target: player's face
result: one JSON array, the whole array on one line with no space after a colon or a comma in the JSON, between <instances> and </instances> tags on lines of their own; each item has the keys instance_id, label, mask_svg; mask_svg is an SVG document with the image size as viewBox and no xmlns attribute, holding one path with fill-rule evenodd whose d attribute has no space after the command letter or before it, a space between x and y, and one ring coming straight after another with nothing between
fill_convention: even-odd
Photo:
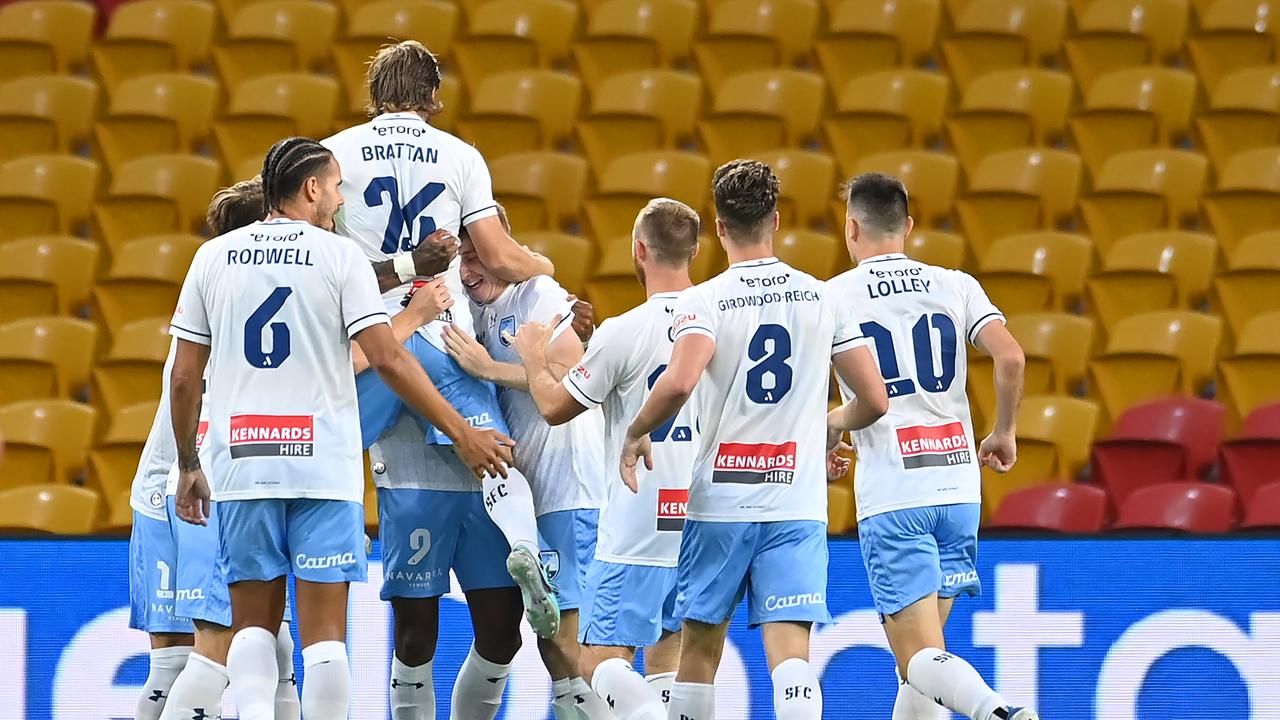
<instances>
[{"instance_id":1,"label":"player's face","mask_svg":"<svg viewBox=\"0 0 1280 720\"><path fill-rule=\"evenodd\" d=\"M317 203L315 225L324 229L332 231L335 226L335 216L345 202L340 189L342 177L337 161L331 158L325 171L317 177L320 187L320 193Z\"/></svg>"},{"instance_id":2,"label":"player's face","mask_svg":"<svg viewBox=\"0 0 1280 720\"><path fill-rule=\"evenodd\" d=\"M469 297L474 301L481 304L486 304L495 300L506 286L492 276L479 258L471 241L464 232L459 246L460 272L462 283Z\"/></svg>"}]
</instances>

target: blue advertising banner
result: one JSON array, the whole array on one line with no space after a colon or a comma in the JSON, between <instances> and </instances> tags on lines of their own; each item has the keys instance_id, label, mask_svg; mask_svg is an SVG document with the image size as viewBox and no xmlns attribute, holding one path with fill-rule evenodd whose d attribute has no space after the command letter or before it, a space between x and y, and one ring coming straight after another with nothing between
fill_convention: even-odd
<instances>
[{"instance_id":1,"label":"blue advertising banner","mask_svg":"<svg viewBox=\"0 0 1280 720\"><path fill-rule=\"evenodd\" d=\"M1035 705L1047 720L1186 720L1214 717L1280 720L1280 539L1141 540L1123 539L985 539L981 547L982 598L959 600L947 629L948 648L968 659L1011 703ZM137 688L147 674L146 635L128 629L127 544L121 540L3 540L0 551L0 720L91 720L132 717ZM835 623L815 630L811 660L823 679L827 718L889 719L896 689L891 659L870 599L855 541L832 541L828 600ZM350 640L355 718L385 719L391 617L374 581L353 588ZM717 684L719 720L772 718L771 685L758 634L747 629L741 611L734 621ZM516 659L502 717L517 720L549 718L550 685L526 627L525 645ZM434 666L440 717L447 717L450 687L470 643L470 621L456 589L442 604L440 645ZM376 548L370 578L382 573Z\"/></svg>"}]
</instances>

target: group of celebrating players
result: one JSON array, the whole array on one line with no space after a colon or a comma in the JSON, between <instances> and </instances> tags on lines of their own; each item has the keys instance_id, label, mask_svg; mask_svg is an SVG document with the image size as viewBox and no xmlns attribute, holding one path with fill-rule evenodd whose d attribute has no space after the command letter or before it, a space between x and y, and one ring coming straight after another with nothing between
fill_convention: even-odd
<instances>
[{"instance_id":1,"label":"group of celebrating players","mask_svg":"<svg viewBox=\"0 0 1280 720\"><path fill-rule=\"evenodd\" d=\"M455 575L473 617L474 643L452 687L451 719L493 720L527 618L552 681L556 720L714 720L714 680L732 614L745 597L750 626L760 626L780 720L821 718L822 688L808 662L811 625L827 622L826 481L846 473L844 434L852 431L861 550L900 677L893 720L934 718L939 704L975 720L1036 720L1033 710L1008 706L966 661L944 651L943 626L955 596L979 592L976 564L980 462L1002 472L1015 462L1014 417L1022 386L1023 354L979 285L967 274L917 263L901 253L911 224L903 185L884 175L860 175L849 184L845 238L858 267L824 283L773 257L779 181L762 162L733 160L714 173L715 233L731 261L727 271L695 287L688 272L703 228L697 211L673 199L653 199L636 216L631 249L647 302L594 328L589 309L552 280L553 264L515 241L477 149L430 125L442 76L435 57L416 41L383 47L367 71L373 120L323 140L284 138L267 153L260 176L215 194L207 217L215 236L196 253L174 313L161 403L134 482L131 551L132 626L151 635L150 673L136 706L139 720L216 719L229 684L243 720L348 718L351 682L346 649L348 583L367 579L362 451L368 449L377 494L384 576L381 591L395 618L388 710L393 720L436 718L433 660L441 598ZM994 431L973 448L963 338L994 357L999 408ZM296 617L305 671L301 697L294 680L290 623ZM826 411L833 366L845 403ZM644 647L644 675L633 665Z\"/></svg>"}]
</instances>

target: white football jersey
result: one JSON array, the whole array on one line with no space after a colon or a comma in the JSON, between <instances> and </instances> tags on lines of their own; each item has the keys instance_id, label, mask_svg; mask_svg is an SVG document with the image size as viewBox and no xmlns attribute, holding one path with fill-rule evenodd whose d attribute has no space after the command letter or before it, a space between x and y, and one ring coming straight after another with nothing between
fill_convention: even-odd
<instances>
[{"instance_id":1,"label":"white football jersey","mask_svg":"<svg viewBox=\"0 0 1280 720\"><path fill-rule=\"evenodd\" d=\"M600 410L591 410L566 424L552 428L542 417L530 393L499 387L499 401L513 439L515 464L530 480L535 510L538 515L565 510L598 508L602 505L604 462L601 440L603 433L603 418ZM553 334L553 340L566 331L572 333L572 305L565 290L551 277L539 276L524 282L511 285L491 303L477 307L477 337L496 361L518 365L521 361L513 346L503 336L503 332L513 335L529 320L549 325L558 316L563 317Z\"/></svg>"},{"instance_id":2,"label":"white football jersey","mask_svg":"<svg viewBox=\"0 0 1280 720\"><path fill-rule=\"evenodd\" d=\"M604 322L594 333L584 359L563 379L563 387L585 408L603 407L605 418L604 447L606 499L600 520L596 557L607 562L668 567L676 567L697 442L697 427L692 401L674 417L651 434L655 470L648 472L642 464L637 468L638 494L624 487L618 465L628 425L643 405L654 383L669 364L673 343L670 326L677 293L661 293L650 296L644 304Z\"/></svg>"},{"instance_id":3,"label":"white football jersey","mask_svg":"<svg viewBox=\"0 0 1280 720\"><path fill-rule=\"evenodd\" d=\"M254 223L209 241L196 253L181 292L169 332L178 338L211 346L207 374L208 444L214 499L307 498L363 502L363 477L358 412L349 338L371 325L388 323L372 269L357 247L348 240L300 221L272 220Z\"/></svg>"},{"instance_id":4,"label":"white football jersey","mask_svg":"<svg viewBox=\"0 0 1280 720\"><path fill-rule=\"evenodd\" d=\"M446 228L456 236L463 226L498 213L488 169L478 149L454 136L431 126L414 112L383 114L366 123L344 130L323 141L338 161L343 176L341 189L345 202L337 217L337 232L356 241L370 261L382 261L411 250L438 228ZM450 322L473 335L472 316L464 311L448 310L420 331L439 350L445 350L441 333ZM445 274L445 285L457 302L465 297L459 273L459 260L455 258ZM383 295L389 315L402 311L401 302L410 285L404 284Z\"/></svg>"},{"instance_id":5,"label":"white football jersey","mask_svg":"<svg viewBox=\"0 0 1280 720\"><path fill-rule=\"evenodd\" d=\"M853 308L884 376L890 402L888 414L869 427L851 434L857 454L855 489L859 520L884 512L915 507L980 502L980 474L967 395L966 340L972 343L981 329L991 322L1005 320L975 279L964 272L926 265L899 253L873 257L828 282L830 295ZM841 392L847 400L851 391L841 382Z\"/></svg>"},{"instance_id":6,"label":"white football jersey","mask_svg":"<svg viewBox=\"0 0 1280 720\"><path fill-rule=\"evenodd\" d=\"M169 381L175 354L176 340L172 340L162 371L162 390L156 414L141 453L137 469L131 485L130 505L136 511L151 518L167 522L167 514L165 505L166 483L171 468L175 466L177 454L170 412Z\"/></svg>"},{"instance_id":7,"label":"white football jersey","mask_svg":"<svg viewBox=\"0 0 1280 720\"><path fill-rule=\"evenodd\" d=\"M694 393L703 436L690 491L688 518L703 521L740 521L827 520L825 453L827 400L832 356L866 344L847 305L828 294L824 283L773 258L735 263L721 274L681 294L673 322L674 340L697 333L715 340L715 351Z\"/></svg>"}]
</instances>

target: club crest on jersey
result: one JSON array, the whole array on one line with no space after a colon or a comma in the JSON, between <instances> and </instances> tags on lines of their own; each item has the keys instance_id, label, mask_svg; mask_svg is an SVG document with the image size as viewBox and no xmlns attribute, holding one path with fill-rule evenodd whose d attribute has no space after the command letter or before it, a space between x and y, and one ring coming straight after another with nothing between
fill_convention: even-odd
<instances>
[{"instance_id":1,"label":"club crest on jersey","mask_svg":"<svg viewBox=\"0 0 1280 720\"><path fill-rule=\"evenodd\" d=\"M284 457L312 457L314 449L314 420L312 416L292 415L238 415L230 417L230 454L232 458L279 456Z\"/></svg>"},{"instance_id":2,"label":"club crest on jersey","mask_svg":"<svg viewBox=\"0 0 1280 720\"><path fill-rule=\"evenodd\" d=\"M971 445L967 434L962 423L957 421L937 426L910 426L896 429L898 445L905 469L914 469L928 467L942 467L965 464L971 462Z\"/></svg>"},{"instance_id":3,"label":"club crest on jersey","mask_svg":"<svg viewBox=\"0 0 1280 720\"><path fill-rule=\"evenodd\" d=\"M502 317L498 324L498 337L501 343L505 346L510 346L511 342L507 339L506 335L514 336L517 328L515 315Z\"/></svg>"},{"instance_id":4,"label":"club crest on jersey","mask_svg":"<svg viewBox=\"0 0 1280 720\"><path fill-rule=\"evenodd\" d=\"M712 481L720 483L749 484L784 484L789 485L793 482L796 465L796 442L791 441L779 444L720 443L713 468Z\"/></svg>"},{"instance_id":5,"label":"club crest on jersey","mask_svg":"<svg viewBox=\"0 0 1280 720\"><path fill-rule=\"evenodd\" d=\"M558 576L560 568L560 555L558 551L554 550L540 551L540 559L546 571L549 580L555 580Z\"/></svg>"},{"instance_id":6,"label":"club crest on jersey","mask_svg":"<svg viewBox=\"0 0 1280 720\"><path fill-rule=\"evenodd\" d=\"M688 497L688 489L668 488L660 488L658 492L656 530L661 531L679 531L683 529L686 513Z\"/></svg>"}]
</instances>

